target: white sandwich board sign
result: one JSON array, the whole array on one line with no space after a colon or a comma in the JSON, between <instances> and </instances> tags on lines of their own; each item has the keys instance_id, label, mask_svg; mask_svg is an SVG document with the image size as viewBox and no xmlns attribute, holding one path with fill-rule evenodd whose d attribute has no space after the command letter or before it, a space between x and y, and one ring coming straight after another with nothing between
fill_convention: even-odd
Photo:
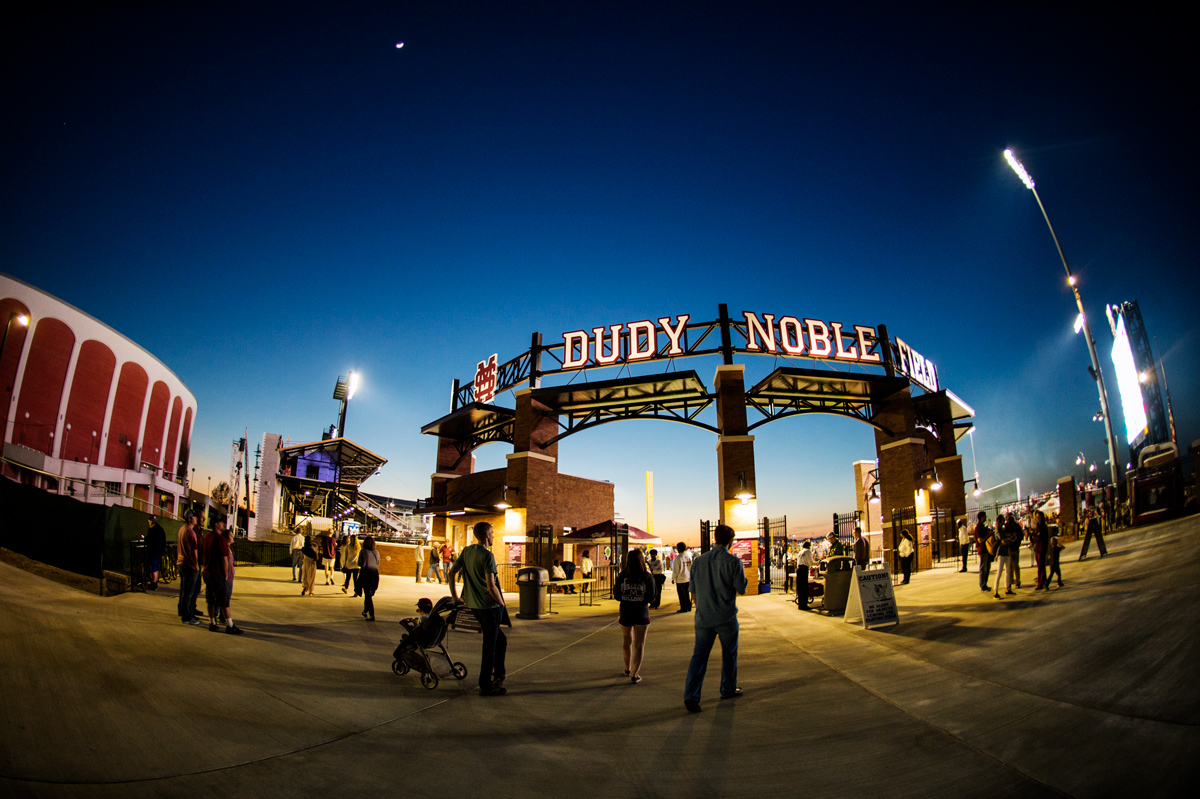
<instances>
[{"instance_id":1,"label":"white sandwich board sign","mask_svg":"<svg viewBox=\"0 0 1200 799\"><path fill-rule=\"evenodd\" d=\"M843 620L848 623L862 622L864 628L869 629L899 624L898 612L889 569L885 566L881 568L864 570L855 565L853 572L848 601Z\"/></svg>"}]
</instances>

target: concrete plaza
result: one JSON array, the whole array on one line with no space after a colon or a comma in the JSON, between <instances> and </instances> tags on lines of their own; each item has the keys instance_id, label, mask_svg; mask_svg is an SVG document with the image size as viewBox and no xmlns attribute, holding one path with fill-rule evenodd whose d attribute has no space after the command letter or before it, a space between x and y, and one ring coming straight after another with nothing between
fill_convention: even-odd
<instances>
[{"instance_id":1,"label":"concrete plaza","mask_svg":"<svg viewBox=\"0 0 1200 799\"><path fill-rule=\"evenodd\" d=\"M331 585L304 599L285 568L242 567L236 579L233 616L248 633L238 638L179 623L174 588L107 598L92 596L0 563L0 794L13 797L326 796L401 794L504 797L562 793L566 796L1039 796L1160 795L1195 784L1200 773L1199 605L1193 595L1200 569L1200 516L1110 536L1108 557L1076 562L1078 542L1064 551L1065 588L1036 593L1028 567L1017 595L1000 601L979 590L976 575L935 568L897 589L901 625L874 632L798 609L778 592L741 600L740 700L718 700L719 653L713 653L701 714L684 711L681 690L693 640L691 615L679 614L670 583L650 627L642 685L624 679L614 601L578 608L571 597L556 597L551 619L515 622L509 634L507 697L478 696L479 636L451 631L446 647L471 670L468 679L425 690L415 675L395 676L390 656L418 596L444 596L445 587L384 576L374 624L362 620L360 602Z\"/></svg>"}]
</instances>

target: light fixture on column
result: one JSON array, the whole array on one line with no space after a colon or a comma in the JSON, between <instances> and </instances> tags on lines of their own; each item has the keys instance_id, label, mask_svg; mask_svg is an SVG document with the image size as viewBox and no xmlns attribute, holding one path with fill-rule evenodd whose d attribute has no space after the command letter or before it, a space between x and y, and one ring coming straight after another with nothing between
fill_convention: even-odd
<instances>
[{"instance_id":1,"label":"light fixture on column","mask_svg":"<svg viewBox=\"0 0 1200 799\"><path fill-rule=\"evenodd\" d=\"M745 476L745 472L739 472L739 486L738 493L734 496L739 499L742 505L747 505L754 496L748 489Z\"/></svg>"},{"instance_id":2,"label":"light fixture on column","mask_svg":"<svg viewBox=\"0 0 1200 799\"><path fill-rule=\"evenodd\" d=\"M871 504L879 504L881 500L878 492L879 476L878 468L866 472L866 476L873 479L866 495L867 501Z\"/></svg>"},{"instance_id":3,"label":"light fixture on column","mask_svg":"<svg viewBox=\"0 0 1200 799\"><path fill-rule=\"evenodd\" d=\"M934 491L938 491L942 488L942 484L937 475L935 467L921 471L918 479L928 479L931 481L930 488Z\"/></svg>"},{"instance_id":4,"label":"light fixture on column","mask_svg":"<svg viewBox=\"0 0 1200 799\"><path fill-rule=\"evenodd\" d=\"M964 486L969 483L974 484L974 488L972 492L972 497L978 498L983 493L978 484L978 478L973 478L964 481Z\"/></svg>"},{"instance_id":5,"label":"light fixture on column","mask_svg":"<svg viewBox=\"0 0 1200 799\"><path fill-rule=\"evenodd\" d=\"M495 508L501 510L506 510L512 508L511 504L507 500L507 494L510 490L515 493L519 493L519 488L511 488L505 484L502 488L502 497L501 501L495 504Z\"/></svg>"}]
</instances>

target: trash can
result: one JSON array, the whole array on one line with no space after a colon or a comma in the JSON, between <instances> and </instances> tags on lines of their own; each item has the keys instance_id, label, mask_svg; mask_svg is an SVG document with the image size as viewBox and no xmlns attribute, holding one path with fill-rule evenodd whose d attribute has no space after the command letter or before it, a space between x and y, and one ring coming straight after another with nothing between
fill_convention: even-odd
<instances>
[{"instance_id":1,"label":"trash can","mask_svg":"<svg viewBox=\"0 0 1200 799\"><path fill-rule=\"evenodd\" d=\"M827 558L823 604L823 609L831 613L839 613L844 612L847 604L855 562L853 557L838 557Z\"/></svg>"},{"instance_id":2,"label":"trash can","mask_svg":"<svg viewBox=\"0 0 1200 799\"><path fill-rule=\"evenodd\" d=\"M518 618L527 619L542 619L548 617L547 606L547 594L549 582L548 570L538 567L527 567L519 570L516 578L519 594L519 605Z\"/></svg>"}]
</instances>

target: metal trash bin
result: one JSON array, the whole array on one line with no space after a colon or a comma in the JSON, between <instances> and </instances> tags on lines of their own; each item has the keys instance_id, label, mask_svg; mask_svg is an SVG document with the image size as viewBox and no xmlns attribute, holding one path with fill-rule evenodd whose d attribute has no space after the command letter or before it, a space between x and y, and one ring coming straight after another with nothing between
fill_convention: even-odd
<instances>
[{"instance_id":1,"label":"metal trash bin","mask_svg":"<svg viewBox=\"0 0 1200 799\"><path fill-rule=\"evenodd\" d=\"M838 556L826 559L825 584L823 602L823 609L831 613L844 613L847 604L855 562L853 557Z\"/></svg>"},{"instance_id":2,"label":"metal trash bin","mask_svg":"<svg viewBox=\"0 0 1200 799\"><path fill-rule=\"evenodd\" d=\"M547 606L547 596L549 581L549 573L546 569L538 567L527 567L519 570L516 578L519 594L519 605L518 618L527 619L542 619L548 617Z\"/></svg>"}]
</instances>

